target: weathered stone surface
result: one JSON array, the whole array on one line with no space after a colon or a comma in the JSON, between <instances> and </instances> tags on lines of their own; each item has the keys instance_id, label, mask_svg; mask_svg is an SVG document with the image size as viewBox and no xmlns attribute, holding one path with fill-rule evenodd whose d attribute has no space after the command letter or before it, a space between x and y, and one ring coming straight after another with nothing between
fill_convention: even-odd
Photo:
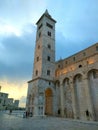
<instances>
[{"instance_id":1,"label":"weathered stone surface","mask_svg":"<svg viewBox=\"0 0 98 130\"><path fill-rule=\"evenodd\" d=\"M27 97L26 110L33 113L34 116L44 115L47 114L47 115L60 116L67 118L71 118L85 120L98 120L98 48L98 43L97 43L90 47L65 59L57 61L56 63L55 58L55 20L52 19L52 17L48 16L44 13L37 23L37 29L36 40L35 53L34 62L33 75L32 80L28 82L28 92ZM51 89L51 96L46 96L50 91Z\"/></svg>"}]
</instances>

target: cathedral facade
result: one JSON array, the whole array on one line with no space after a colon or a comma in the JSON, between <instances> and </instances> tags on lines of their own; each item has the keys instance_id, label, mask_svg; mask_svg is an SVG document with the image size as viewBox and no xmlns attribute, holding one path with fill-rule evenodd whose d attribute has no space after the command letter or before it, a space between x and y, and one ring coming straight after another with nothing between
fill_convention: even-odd
<instances>
[{"instance_id":1,"label":"cathedral facade","mask_svg":"<svg viewBox=\"0 0 98 130\"><path fill-rule=\"evenodd\" d=\"M40 18L37 22L36 42L35 49L34 63L33 70L32 80L28 81L28 88L26 106L26 111L30 112L35 116L45 116L43 115L52 116L59 116L67 118L79 119L84 120L98 120L98 43L95 44L86 49L79 52L65 59L57 61L55 61L55 25L56 21L51 17L47 10L45 12Z\"/></svg>"}]
</instances>

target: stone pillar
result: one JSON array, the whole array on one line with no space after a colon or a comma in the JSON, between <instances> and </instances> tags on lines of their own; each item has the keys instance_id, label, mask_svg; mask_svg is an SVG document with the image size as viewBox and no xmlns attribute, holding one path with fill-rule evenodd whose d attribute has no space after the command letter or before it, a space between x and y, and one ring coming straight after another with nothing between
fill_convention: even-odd
<instances>
[{"instance_id":1,"label":"stone pillar","mask_svg":"<svg viewBox=\"0 0 98 130\"><path fill-rule=\"evenodd\" d=\"M60 91L61 103L61 116L64 117L64 93L63 88L63 84L60 84Z\"/></svg>"},{"instance_id":2,"label":"stone pillar","mask_svg":"<svg viewBox=\"0 0 98 130\"><path fill-rule=\"evenodd\" d=\"M75 101L75 95L74 86L73 82L70 82L70 86L72 99L72 105L73 113L73 117L76 119L77 118L76 113L76 109L75 104L76 106Z\"/></svg>"},{"instance_id":3,"label":"stone pillar","mask_svg":"<svg viewBox=\"0 0 98 130\"><path fill-rule=\"evenodd\" d=\"M89 112L90 113L90 117L88 117L90 118L86 117L86 111L85 113L85 117L89 119L87 120L94 120L93 113L93 109L91 99L90 90L88 82L88 80L87 76L85 76L83 77L83 81L85 88L86 97L87 105L87 109Z\"/></svg>"},{"instance_id":4,"label":"stone pillar","mask_svg":"<svg viewBox=\"0 0 98 130\"><path fill-rule=\"evenodd\" d=\"M45 92L43 95L43 116L45 116Z\"/></svg>"},{"instance_id":5,"label":"stone pillar","mask_svg":"<svg viewBox=\"0 0 98 130\"><path fill-rule=\"evenodd\" d=\"M45 105L43 105L43 114L41 115L45 116Z\"/></svg>"},{"instance_id":6,"label":"stone pillar","mask_svg":"<svg viewBox=\"0 0 98 130\"><path fill-rule=\"evenodd\" d=\"M39 109L38 100L38 96L36 96L34 100L34 116L38 116L39 114Z\"/></svg>"}]
</instances>

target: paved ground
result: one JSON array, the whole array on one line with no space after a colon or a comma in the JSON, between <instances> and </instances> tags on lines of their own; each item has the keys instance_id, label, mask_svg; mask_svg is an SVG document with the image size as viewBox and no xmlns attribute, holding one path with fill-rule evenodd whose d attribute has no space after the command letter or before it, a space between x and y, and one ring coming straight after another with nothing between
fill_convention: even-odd
<instances>
[{"instance_id":1,"label":"paved ground","mask_svg":"<svg viewBox=\"0 0 98 130\"><path fill-rule=\"evenodd\" d=\"M27 118L23 118L20 116L11 115L5 114L0 112L0 130L98 130L98 122L87 122L72 120L67 120L63 118L48 117L40 118L30 118L32 117L25 119Z\"/></svg>"}]
</instances>

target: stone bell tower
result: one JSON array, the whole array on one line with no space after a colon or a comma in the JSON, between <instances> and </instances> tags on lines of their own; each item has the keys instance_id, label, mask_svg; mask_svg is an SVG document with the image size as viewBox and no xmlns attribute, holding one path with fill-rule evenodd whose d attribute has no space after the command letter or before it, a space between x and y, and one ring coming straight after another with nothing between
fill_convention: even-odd
<instances>
[{"instance_id":1,"label":"stone bell tower","mask_svg":"<svg viewBox=\"0 0 98 130\"><path fill-rule=\"evenodd\" d=\"M28 90L26 106L27 111L32 112L34 116L39 115L44 115L45 113L49 114L53 114L53 110L54 108L53 103L53 99L50 97L53 97L53 85L54 87L53 81L55 74L55 25L56 21L51 17L47 10L45 12L40 18L37 22L36 42L35 49L34 63L33 70L32 80L28 81ZM47 95L45 92L47 89ZM50 107L47 106L48 103ZM47 97L48 95L48 99Z\"/></svg>"},{"instance_id":2,"label":"stone bell tower","mask_svg":"<svg viewBox=\"0 0 98 130\"><path fill-rule=\"evenodd\" d=\"M55 65L54 67L55 57L55 21L56 20L52 19L47 10L46 11L41 17L36 24L37 24L36 42L35 52L34 63L33 75L33 79L39 77L44 78L49 80L53 80L54 74L54 69Z\"/></svg>"}]
</instances>

